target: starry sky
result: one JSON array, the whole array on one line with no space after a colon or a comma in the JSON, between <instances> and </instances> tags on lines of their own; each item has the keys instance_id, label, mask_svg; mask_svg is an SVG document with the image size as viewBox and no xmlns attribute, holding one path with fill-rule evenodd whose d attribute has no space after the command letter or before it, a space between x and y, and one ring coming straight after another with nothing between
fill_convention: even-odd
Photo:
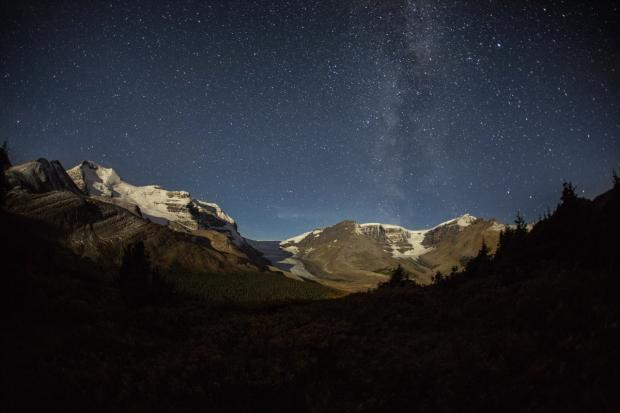
<instances>
[{"instance_id":1,"label":"starry sky","mask_svg":"<svg viewBox=\"0 0 620 413\"><path fill-rule=\"evenodd\" d=\"M189 191L193 197L218 203L237 220L242 235L257 239L280 239L345 219L398 224L414 229L428 227L464 213L511 222L518 208L530 222L557 204L563 180L573 181L582 195L591 197L611 187L611 169L620 170L620 62L615 22L620 21L618 7L600 2L536 1L352 0L296 1L132 1L3 1L0 43L0 137L7 140L14 164L39 157L60 160L67 169L85 158L116 169L124 180L138 185L152 184Z\"/></svg>"}]
</instances>

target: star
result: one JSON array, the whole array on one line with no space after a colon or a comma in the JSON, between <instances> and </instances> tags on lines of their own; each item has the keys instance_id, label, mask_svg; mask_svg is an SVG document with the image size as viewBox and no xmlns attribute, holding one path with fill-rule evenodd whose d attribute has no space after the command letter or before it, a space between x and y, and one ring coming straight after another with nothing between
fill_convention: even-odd
<instances>
[{"instance_id":1,"label":"star","mask_svg":"<svg viewBox=\"0 0 620 413\"><path fill-rule=\"evenodd\" d=\"M607 184L609 170L619 170L620 143L616 119L620 118L620 102L609 86L616 72L614 16L593 4L544 1L516 7L499 2L464 2L455 8L449 1L366 2L363 6L351 1L313 2L290 0L273 5L251 2L241 9L226 1L191 2L180 8L171 3L146 0L118 7L114 2L92 7L59 5L48 13L27 14L7 11L0 85L0 127L17 162L46 156L70 168L88 157L122 171L126 181L184 190L219 205L237 221L241 232L249 237L279 239L344 219L373 222L397 220L410 229L444 221L456 211L465 210L511 222L518 206L526 216L536 216L555 203L560 183L567 178L592 193ZM299 205L314 212L315 222L282 220L274 210L299 210Z\"/></svg>"}]
</instances>

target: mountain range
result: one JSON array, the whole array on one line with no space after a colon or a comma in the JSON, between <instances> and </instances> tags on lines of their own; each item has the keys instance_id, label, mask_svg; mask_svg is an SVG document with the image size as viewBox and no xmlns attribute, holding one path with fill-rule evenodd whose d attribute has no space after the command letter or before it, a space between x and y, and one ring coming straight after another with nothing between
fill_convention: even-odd
<instances>
[{"instance_id":1,"label":"mountain range","mask_svg":"<svg viewBox=\"0 0 620 413\"><path fill-rule=\"evenodd\" d=\"M620 264L616 241L620 228L620 178L614 175L614 188L591 200L578 197L570 183L564 185L560 205L528 230L522 222L512 227L466 215L421 231L385 224L362 224L346 221L281 241L242 241L233 219L209 202L194 200L189 194L131 185L107 168L88 162L66 171L60 163L42 159L11 167L0 148L0 224L5 238L0 253L2 270L0 300L2 372L3 404L8 411L87 411L95 405L107 410L130 411L215 411L459 411L618 411L620 307L617 298ZM324 285L351 292L367 289L386 279L387 268L406 266L417 283L391 280L366 293L345 294ZM158 271L143 272L146 266L125 265L142 244ZM436 270L451 272L450 278L437 277L431 286L421 287ZM500 236L494 255L476 246L496 244L494 236ZM212 205L196 214L194 205ZM453 273L450 265L465 267Z\"/></svg>"},{"instance_id":2,"label":"mountain range","mask_svg":"<svg viewBox=\"0 0 620 413\"><path fill-rule=\"evenodd\" d=\"M315 229L283 241L255 241L246 239L240 234L236 222L215 203L195 199L187 191L169 191L157 185L135 186L123 180L114 169L87 160L66 171L58 161L40 159L7 168L6 173L8 185L14 195L9 198L8 207L14 212L53 223L61 222L70 246L74 251L112 269L120 263L121 247L137 240L145 240L147 248L157 265L167 268L181 266L193 271L263 271L280 272L295 280L316 282L335 289L350 292L363 291L374 288L387 279L396 266L402 266L418 284L431 284L435 272L449 273L462 268L479 250L483 242L494 252L504 225L495 221L478 218L468 214L442 223L430 229L412 230L397 225L344 221L328 227Z\"/></svg>"},{"instance_id":3,"label":"mountain range","mask_svg":"<svg viewBox=\"0 0 620 413\"><path fill-rule=\"evenodd\" d=\"M279 268L292 273L301 278L310 278L331 287L347 291L363 291L375 287L389 278L389 274L400 264L418 284L429 285L437 271L450 274L454 267L461 269L468 260L475 256L484 241L493 252L499 240L499 235L506 226L494 220L486 220L466 214L442 223L430 229L412 230L399 226L379 223L367 223L359 224L353 221L344 221L332 226L313 230L280 242L253 241L252 245L259 250Z\"/></svg>"}]
</instances>

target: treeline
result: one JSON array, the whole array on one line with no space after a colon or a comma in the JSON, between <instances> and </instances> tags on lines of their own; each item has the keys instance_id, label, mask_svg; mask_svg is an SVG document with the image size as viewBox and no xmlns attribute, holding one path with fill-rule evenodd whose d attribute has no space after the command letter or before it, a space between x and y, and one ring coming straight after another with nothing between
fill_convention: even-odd
<instances>
[{"instance_id":1,"label":"treeline","mask_svg":"<svg viewBox=\"0 0 620 413\"><path fill-rule=\"evenodd\" d=\"M620 256L617 252L617 238L620 233L620 177L613 171L613 188L592 201L578 196L575 186L569 182L564 182L559 203L553 212L548 212L536 222L530 230L523 216L518 212L514 224L502 231L496 252L493 256L489 247L484 241L478 254L470 260L461 272L455 266L449 274L438 272L434 275L434 284L457 283L466 278L495 276L503 282L508 283L516 280L534 270L542 268L556 268L585 269L600 271L620 271ZM393 272L390 279L384 286L389 287L413 284L405 270L399 266Z\"/></svg>"},{"instance_id":2,"label":"treeline","mask_svg":"<svg viewBox=\"0 0 620 413\"><path fill-rule=\"evenodd\" d=\"M490 255L488 247L483 245L477 256L472 259L460 275L470 277L495 275L505 282L512 282L524 275L541 267L579 269L585 269L599 271L620 271L620 256L617 252L617 237L620 232L620 180L614 171L613 178L613 188L593 200L577 197L576 188L571 182L564 183L559 204L553 212L545 215L529 231L523 217L518 213L514 225L505 229L501 234L498 248L494 256Z\"/></svg>"}]
</instances>

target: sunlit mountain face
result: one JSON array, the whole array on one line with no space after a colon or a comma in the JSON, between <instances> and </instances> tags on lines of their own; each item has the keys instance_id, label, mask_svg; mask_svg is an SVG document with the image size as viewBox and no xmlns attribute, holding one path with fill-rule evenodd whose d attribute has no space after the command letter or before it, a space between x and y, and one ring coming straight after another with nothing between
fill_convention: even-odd
<instances>
[{"instance_id":1,"label":"sunlit mountain face","mask_svg":"<svg viewBox=\"0 0 620 413\"><path fill-rule=\"evenodd\" d=\"M564 180L576 181L581 195L592 196L605 190L611 169L618 166L618 82L613 23L618 10L602 3L545 1L536 2L330 1L293 1L266 2L103 2L89 5L76 1L60 5L45 1L15 2L3 8L0 98L4 104L0 124L17 163L37 158L58 159L67 167L88 159L114 168L128 181L138 185L158 184L170 190L186 190L198 199L211 199L232 215L245 235L253 239L279 240L345 220L394 224L410 228L427 228L464 213L511 223L517 208L531 221L554 206L557 186Z\"/></svg>"}]
</instances>

